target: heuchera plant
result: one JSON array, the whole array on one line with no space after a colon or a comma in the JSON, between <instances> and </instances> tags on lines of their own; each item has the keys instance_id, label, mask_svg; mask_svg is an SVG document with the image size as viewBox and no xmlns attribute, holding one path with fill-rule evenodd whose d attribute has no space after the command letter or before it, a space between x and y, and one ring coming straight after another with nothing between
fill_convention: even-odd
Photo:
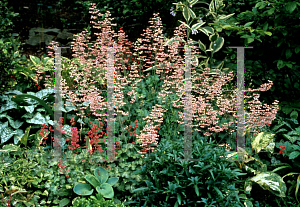
<instances>
[{"instance_id":1,"label":"heuchera plant","mask_svg":"<svg viewBox=\"0 0 300 207\"><path fill-rule=\"evenodd\" d=\"M79 58L81 62L82 61L86 61L88 66L82 70L84 71L97 69L101 69L105 68L105 61L100 61L107 56L105 56L105 49L101 51L104 45L110 46L114 46L118 45L114 43L110 34L110 33L115 33L108 28L107 32L96 34L98 37L96 42L93 47L88 46L86 50L84 46L91 45L91 43L85 44L85 43L89 38L85 31L76 39L76 43L74 44L73 49L76 53L75 56ZM159 64L158 60L160 60L162 56L166 60L167 55L163 53L158 53L151 57L155 58L155 61L151 61L144 56L138 55L144 53L139 51L139 54L135 53L133 55L138 57L139 62L145 62L147 63L142 65L144 66L148 63L150 66L155 65L157 69L162 65L168 65L168 69L164 72L161 70L156 69L156 74L161 75L167 77L164 83L171 78L173 81L170 83L164 85L171 85L167 87L170 88L173 93L175 88L177 92L180 91L177 95L177 99L173 100L178 102L178 97L183 96L179 93L183 91L179 86L183 86L182 82L178 83L182 78L182 67L175 71L176 76L168 76L171 71L174 71L174 65L181 66L180 61L183 59L177 58L177 64L172 65L167 63ZM153 148L147 147L150 142L155 144L155 140L157 140L157 135L154 133L149 133L157 127L152 124L150 120L146 121L152 125L147 124L141 133L141 135L137 135L138 141L136 142L141 144L145 151L141 152L141 154L146 154L146 150L147 151ZM87 73L77 73L76 66L72 75L81 87L87 89L91 83L93 83L98 80L105 80L104 76L100 73L95 78ZM102 92L96 92L91 90L91 92L84 92L86 97L83 97L84 101L89 101L90 106L91 110L99 109L106 103L103 103L104 98L101 96ZM212 114L215 120L217 115L220 115L225 111L227 106L233 103L233 99L228 102L224 102L224 99L219 99L220 104L219 108L223 110L221 114L217 111L208 113L206 111L206 121L211 124L215 124L218 122L209 118L208 115ZM162 121L158 119L163 117L163 113L166 111L163 106L158 105L154 107L153 111L159 111L156 116L154 113L145 119L154 119L158 124ZM133 85L129 87L134 89L135 85L141 80L135 78L131 78L135 72L137 68L136 64L134 62L129 73L127 82L133 82ZM161 35L160 41L153 42L151 50L156 51L163 51L163 38ZM118 113L121 106L125 105L124 101L117 97L124 97L124 93L116 95L116 102L115 107ZM125 80L120 77L120 73L117 72L119 70L115 71L116 77L120 84L116 85L116 91L120 91L121 85L126 85ZM72 91L68 91L67 93L71 99L68 99L71 103L82 102L75 97L83 94L76 94ZM133 97L129 104L134 103L137 98L141 99L144 96L138 95L137 90L133 90L127 93ZM138 50L134 48L134 50L141 51L145 48L144 45L139 47L138 45L143 41L139 38L137 42L136 42ZM99 27L95 26L95 28L103 28L103 32L105 26L110 27L109 22L105 21ZM85 51L91 54L96 59L90 59L86 60L87 55ZM273 119L268 119L268 121L261 119L261 124L267 124ZM220 89L220 84L209 87L215 89ZM175 57L174 53L178 53L176 48L172 50L173 55L168 56ZM172 46L175 47L179 45L178 42L174 41ZM178 37L174 39L183 43L185 42ZM160 28L152 29L156 32L162 33L159 29ZM118 51L116 55L115 61L118 62ZM220 129L209 128L214 131L220 131ZM202 85L202 88L209 89L208 86ZM139 69L139 73L143 79L144 77ZM162 103L165 102L161 99L157 100ZM202 126L207 126L207 123L202 123ZM166 94L171 93L169 92L164 91L166 98ZM128 113L122 112L123 115L128 115ZM64 82L62 88L68 89L68 87L64 87ZM229 125L233 123L226 123L223 125ZM96 16L92 16L92 20L96 18ZM149 29L146 33L152 33ZM274 110L268 114L274 114ZM175 36L179 36L181 34L175 34ZM115 48L115 50L119 51L119 48ZM207 94L211 93L208 90L206 93ZM205 108L207 104L201 106ZM103 116L103 114L98 114L98 116ZM156 20L158 24L160 23L159 20ZM124 49L123 54L127 51ZM182 29L184 29L184 25L182 25ZM91 88L97 89L99 88L92 87ZM101 47L97 48L99 44ZM126 59L124 63L128 62ZM92 70L90 74L94 73ZM147 77L151 74L149 74L145 77ZM213 95L210 97L214 97L214 93ZM199 103L203 104L203 101ZM257 118L257 115L253 116ZM262 116L258 117L262 119ZM81 108L86 109L87 107ZM95 54L100 54L96 56ZM201 111L204 112L202 108ZM253 114L257 112L252 112ZM65 97L63 93L63 97ZM155 47L158 46L159 48ZM96 115L97 113L93 114Z\"/></svg>"},{"instance_id":2,"label":"heuchera plant","mask_svg":"<svg viewBox=\"0 0 300 207\"><path fill-rule=\"evenodd\" d=\"M175 33L172 44L170 55L163 53L165 40L159 27L161 23L158 14L154 14L154 29L146 29L146 39L138 39L135 46L133 56L137 57L137 61L141 66L139 71L135 61L133 62L128 75L125 67L123 70L125 74L123 77L119 70L129 61L125 59L122 64L118 64L117 70L115 71L116 83L115 88L116 92L115 99L116 111L124 116L129 116L130 108L127 113L119 109L124 110L145 97L145 94L141 94L136 86L142 80L138 78L151 78L150 73L146 77L142 74L144 66L149 69L148 64L156 68L155 75L163 81L162 89L157 97L158 104L153 107L152 112L147 112L140 125L144 126L143 130L137 130L138 134L136 143L140 145L143 149L138 151L142 157L149 151L153 151L153 147L149 147L150 144L157 144L158 136L156 129L163 121L164 115L168 110L164 108L165 101L172 102L174 107L179 107L178 114L182 113L182 109L180 105L176 105L176 102L180 102L183 94L183 59L178 55L178 46L187 44L191 46L192 40L186 41L180 37L185 37L186 27L183 23ZM106 50L104 47L112 47L117 45L112 38L116 36L111 29L110 19L106 18L110 15L107 11L105 20L99 23L91 22L101 27L95 26L95 28L101 28L103 32L97 34L97 40L95 44L89 43L85 43L89 37L86 30L80 34L72 48L76 53L74 56L79 58L82 63L86 65L81 72L76 70L76 65L71 73L71 77L75 77L75 81L80 85L80 88L97 90L100 88L91 84L98 83L102 83L106 81L106 60ZM221 94L209 91L215 89L221 90L228 78L223 77L218 69L217 72L222 77L211 86L206 83L208 79L199 87L206 90L207 99L212 99L217 96L217 105L219 109L214 112L213 107L206 103L201 95L202 91L198 97L194 96L192 100L193 112L197 112L200 123L198 126L202 128L212 125L217 125L219 116L229 113L227 108L233 105L233 95L230 100L223 99ZM101 92L91 90L86 93L81 101L77 97L80 93L76 94L72 91L68 91L69 99L74 105L83 101L88 102L87 106L80 109L90 108L95 116L106 116L106 114L99 114L105 104L105 97L103 97ZM249 107L252 113L248 114L248 127L252 129L251 120L253 124L258 121L250 118L257 117L262 121L257 125L260 126L270 124L276 114L276 106L269 112L263 114L261 110L254 111L255 106L250 104ZM212 49L212 45L216 46L216 42L221 38L207 30L211 41L210 51ZM220 127L212 127L207 129L216 132L220 132L234 122L224 124ZM115 48L116 54L115 62L119 63L120 59L120 53L125 53L129 50L123 49ZM152 37L157 37L152 39L152 47L145 51L142 50L147 48L143 42ZM268 84L264 84L261 88L255 90L269 90ZM119 32L119 44L121 45L124 34ZM90 13L98 15L91 18L96 19L103 14L97 14L97 9L96 11ZM132 97L131 101L124 100L125 95ZM191 54L197 58L198 51ZM141 54L150 53L149 58ZM63 81L62 88L68 89ZM209 69L205 68L203 75L205 75ZM266 111L270 110L269 106L265 105ZM169 97L172 92L172 100L167 100ZM256 102L258 104L258 95L255 96ZM127 94L123 93L130 88L131 89ZM92 75L96 71L100 72L96 75ZM140 106L143 106L143 100L141 100ZM203 49L203 45L199 44L199 47ZM95 10L95 5L90 9ZM207 137L212 134L206 133ZM77 116L84 116L82 113ZM169 63L174 60L174 64ZM117 118L121 115L117 113ZM195 69L196 65L191 69ZM261 108L260 104L257 108ZM128 78L125 81L124 77ZM195 88L198 85L194 84ZM125 88L127 90L120 90ZM95 120L102 120L100 118Z\"/></svg>"}]
</instances>

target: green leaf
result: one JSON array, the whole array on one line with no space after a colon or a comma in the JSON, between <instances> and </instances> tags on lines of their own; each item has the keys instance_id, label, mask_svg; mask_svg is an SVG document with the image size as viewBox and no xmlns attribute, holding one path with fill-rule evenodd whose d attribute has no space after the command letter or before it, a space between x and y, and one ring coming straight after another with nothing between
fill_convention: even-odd
<instances>
[{"instance_id":1,"label":"green leaf","mask_svg":"<svg viewBox=\"0 0 300 207\"><path fill-rule=\"evenodd\" d=\"M211 42L210 47L211 48L213 49L213 53L215 53L219 51L222 47L224 44L224 39L223 37L219 37L215 42Z\"/></svg>"},{"instance_id":2,"label":"green leaf","mask_svg":"<svg viewBox=\"0 0 300 207\"><path fill-rule=\"evenodd\" d=\"M70 202L70 199L66 198L62 199L59 203L59 207L67 206Z\"/></svg>"},{"instance_id":3,"label":"green leaf","mask_svg":"<svg viewBox=\"0 0 300 207\"><path fill-rule=\"evenodd\" d=\"M114 192L112 186L107 183L103 183L105 184L101 184L101 186L99 186L96 188L97 192L103 195L103 197L111 199L114 197Z\"/></svg>"},{"instance_id":4,"label":"green leaf","mask_svg":"<svg viewBox=\"0 0 300 207\"><path fill-rule=\"evenodd\" d=\"M297 158L300 154L300 152L298 151L293 151L295 152L290 153L289 158L291 160Z\"/></svg>"},{"instance_id":5,"label":"green leaf","mask_svg":"<svg viewBox=\"0 0 300 207\"><path fill-rule=\"evenodd\" d=\"M22 137L23 138L18 137L21 143L25 145L26 147L27 145L27 141L31 126L30 126L26 128L25 133Z\"/></svg>"},{"instance_id":6,"label":"green leaf","mask_svg":"<svg viewBox=\"0 0 300 207\"><path fill-rule=\"evenodd\" d=\"M275 9L276 8L272 8L267 11L268 15L272 15L274 13Z\"/></svg>"},{"instance_id":7,"label":"green leaf","mask_svg":"<svg viewBox=\"0 0 300 207\"><path fill-rule=\"evenodd\" d=\"M199 197L199 189L197 185L195 183L194 185L195 191L197 196Z\"/></svg>"},{"instance_id":8,"label":"green leaf","mask_svg":"<svg viewBox=\"0 0 300 207\"><path fill-rule=\"evenodd\" d=\"M292 53L290 49L288 48L285 53L287 59L291 57L292 55Z\"/></svg>"},{"instance_id":9,"label":"green leaf","mask_svg":"<svg viewBox=\"0 0 300 207\"><path fill-rule=\"evenodd\" d=\"M300 51L300 46L297 46L295 49L295 52L297 55Z\"/></svg>"},{"instance_id":10,"label":"green leaf","mask_svg":"<svg viewBox=\"0 0 300 207\"><path fill-rule=\"evenodd\" d=\"M265 190L267 190L279 197L285 197L286 195L286 189L287 191L286 185L281 179L281 178L278 174L270 172L260 173L250 179L251 181L255 182L260 185L260 187L264 189Z\"/></svg>"},{"instance_id":11,"label":"green leaf","mask_svg":"<svg viewBox=\"0 0 300 207\"><path fill-rule=\"evenodd\" d=\"M268 23L266 21L263 26L263 30L266 31L268 28Z\"/></svg>"},{"instance_id":12,"label":"green leaf","mask_svg":"<svg viewBox=\"0 0 300 207\"><path fill-rule=\"evenodd\" d=\"M89 174L85 176L85 179L95 188L98 186L102 185L101 184L97 179L95 176Z\"/></svg>"},{"instance_id":13,"label":"green leaf","mask_svg":"<svg viewBox=\"0 0 300 207\"><path fill-rule=\"evenodd\" d=\"M40 65L40 59L38 57L32 56L30 54L30 58L32 62L33 62L35 66Z\"/></svg>"},{"instance_id":14,"label":"green leaf","mask_svg":"<svg viewBox=\"0 0 300 207\"><path fill-rule=\"evenodd\" d=\"M14 54L15 59L17 56L18 58L19 52L19 51L16 51Z\"/></svg>"},{"instance_id":15,"label":"green leaf","mask_svg":"<svg viewBox=\"0 0 300 207\"><path fill-rule=\"evenodd\" d=\"M252 142L252 146L255 150L256 153L258 153L263 149L267 147L270 143L275 135L276 134L273 134L269 132L262 132L258 134Z\"/></svg>"},{"instance_id":16,"label":"green leaf","mask_svg":"<svg viewBox=\"0 0 300 207\"><path fill-rule=\"evenodd\" d=\"M284 67L284 64L282 60L279 60L277 63L277 68L280 69Z\"/></svg>"},{"instance_id":17,"label":"green leaf","mask_svg":"<svg viewBox=\"0 0 300 207\"><path fill-rule=\"evenodd\" d=\"M129 11L131 10L127 8L126 7L123 11L123 15L124 15Z\"/></svg>"},{"instance_id":18,"label":"green leaf","mask_svg":"<svg viewBox=\"0 0 300 207\"><path fill-rule=\"evenodd\" d=\"M254 41L254 38L247 38L247 40L248 44L249 44Z\"/></svg>"},{"instance_id":19,"label":"green leaf","mask_svg":"<svg viewBox=\"0 0 300 207\"><path fill-rule=\"evenodd\" d=\"M285 37L287 35L287 31L285 30L281 30L282 33Z\"/></svg>"},{"instance_id":20,"label":"green leaf","mask_svg":"<svg viewBox=\"0 0 300 207\"><path fill-rule=\"evenodd\" d=\"M214 4L214 0L213 2L212 0L209 6L209 11L211 12L215 12Z\"/></svg>"},{"instance_id":21,"label":"green leaf","mask_svg":"<svg viewBox=\"0 0 300 207\"><path fill-rule=\"evenodd\" d=\"M198 2L198 0L194 0L190 1L190 3L192 6Z\"/></svg>"},{"instance_id":22,"label":"green leaf","mask_svg":"<svg viewBox=\"0 0 300 207\"><path fill-rule=\"evenodd\" d=\"M17 102L20 102L22 99L27 98L31 98L35 100L41 104L48 112L51 116L52 120L54 120L54 113L52 109L42 100L32 95L28 94L19 94L21 95L12 96L14 97L10 100Z\"/></svg>"},{"instance_id":23,"label":"green leaf","mask_svg":"<svg viewBox=\"0 0 300 207\"><path fill-rule=\"evenodd\" d=\"M182 13L184 17L186 20L186 22L188 22L190 18L190 15L186 6L183 8L183 9Z\"/></svg>"},{"instance_id":24,"label":"green leaf","mask_svg":"<svg viewBox=\"0 0 300 207\"><path fill-rule=\"evenodd\" d=\"M295 10L297 6L295 1L291 1L293 2L288 2L286 5L287 12L288 11L291 13Z\"/></svg>"},{"instance_id":25,"label":"green leaf","mask_svg":"<svg viewBox=\"0 0 300 207\"><path fill-rule=\"evenodd\" d=\"M255 7L255 8L259 7L259 9L262 9L268 4L264 2L260 2L256 4Z\"/></svg>"},{"instance_id":26,"label":"green leaf","mask_svg":"<svg viewBox=\"0 0 300 207\"><path fill-rule=\"evenodd\" d=\"M189 8L187 7L189 13L193 20L194 18L195 20L196 16L195 13Z\"/></svg>"},{"instance_id":27,"label":"green leaf","mask_svg":"<svg viewBox=\"0 0 300 207\"><path fill-rule=\"evenodd\" d=\"M248 27L253 23L255 22L253 21L254 22L249 22L244 25L244 27Z\"/></svg>"},{"instance_id":28,"label":"green leaf","mask_svg":"<svg viewBox=\"0 0 300 207\"><path fill-rule=\"evenodd\" d=\"M229 28L231 28L231 25L223 25L225 26L222 25L223 30L224 29Z\"/></svg>"},{"instance_id":29,"label":"green leaf","mask_svg":"<svg viewBox=\"0 0 300 207\"><path fill-rule=\"evenodd\" d=\"M226 20L233 16L235 13L231 13L233 14L225 15L227 16L223 15L218 16L218 19L221 20Z\"/></svg>"},{"instance_id":30,"label":"green leaf","mask_svg":"<svg viewBox=\"0 0 300 207\"><path fill-rule=\"evenodd\" d=\"M109 184L112 186L118 182L119 178L115 177L112 177L108 179L107 182Z\"/></svg>"},{"instance_id":31,"label":"green leaf","mask_svg":"<svg viewBox=\"0 0 300 207\"><path fill-rule=\"evenodd\" d=\"M198 23L194 24L191 28L192 30L196 30L200 27L206 23L204 22L200 23Z\"/></svg>"},{"instance_id":32,"label":"green leaf","mask_svg":"<svg viewBox=\"0 0 300 207\"><path fill-rule=\"evenodd\" d=\"M180 206L181 204L181 196L178 192L177 196L177 200Z\"/></svg>"},{"instance_id":33,"label":"green leaf","mask_svg":"<svg viewBox=\"0 0 300 207\"><path fill-rule=\"evenodd\" d=\"M272 33L270 32L264 32L266 35L271 36L272 36Z\"/></svg>"},{"instance_id":34,"label":"green leaf","mask_svg":"<svg viewBox=\"0 0 300 207\"><path fill-rule=\"evenodd\" d=\"M104 168L100 167L99 167L95 169L94 173L95 177L99 180L100 183L105 183L108 179L108 173Z\"/></svg>"},{"instance_id":35,"label":"green leaf","mask_svg":"<svg viewBox=\"0 0 300 207\"><path fill-rule=\"evenodd\" d=\"M85 183L80 183L76 184L73 190L76 194L81 195L91 195L93 192L94 191L89 184Z\"/></svg>"},{"instance_id":36,"label":"green leaf","mask_svg":"<svg viewBox=\"0 0 300 207\"><path fill-rule=\"evenodd\" d=\"M204 52L206 52L206 47L200 40L198 41L200 49Z\"/></svg>"},{"instance_id":37,"label":"green leaf","mask_svg":"<svg viewBox=\"0 0 300 207\"><path fill-rule=\"evenodd\" d=\"M211 27L202 27L204 28L199 28L199 32L200 31L207 35L208 36L210 35L208 34L213 34L214 33L214 29Z\"/></svg>"}]
</instances>

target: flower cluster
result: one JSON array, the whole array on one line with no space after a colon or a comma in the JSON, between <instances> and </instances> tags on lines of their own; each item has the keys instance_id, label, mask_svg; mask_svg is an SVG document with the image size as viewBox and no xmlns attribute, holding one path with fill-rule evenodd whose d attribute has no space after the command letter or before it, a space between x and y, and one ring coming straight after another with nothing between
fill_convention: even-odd
<instances>
[{"instance_id":1,"label":"flower cluster","mask_svg":"<svg viewBox=\"0 0 300 207\"><path fill-rule=\"evenodd\" d=\"M58 165L60 169L59 168L59 172L63 173L66 172L66 173L70 171L70 169L67 169L67 171L63 170L63 169L67 167L61 163L65 162L61 160L59 162L58 160ZM69 177L69 175L67 174L64 176Z\"/></svg>"},{"instance_id":2,"label":"flower cluster","mask_svg":"<svg viewBox=\"0 0 300 207\"><path fill-rule=\"evenodd\" d=\"M170 12L171 10L170 14L174 16L176 16L176 13L173 9L175 8L171 7Z\"/></svg>"}]
</instances>

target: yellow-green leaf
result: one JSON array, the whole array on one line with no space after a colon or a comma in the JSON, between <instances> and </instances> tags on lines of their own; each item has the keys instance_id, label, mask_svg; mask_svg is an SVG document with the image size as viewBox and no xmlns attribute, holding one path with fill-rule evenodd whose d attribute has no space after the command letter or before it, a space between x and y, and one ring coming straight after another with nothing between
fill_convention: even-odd
<instances>
[{"instance_id":1,"label":"yellow-green leaf","mask_svg":"<svg viewBox=\"0 0 300 207\"><path fill-rule=\"evenodd\" d=\"M272 36L272 33L271 32L267 32L265 31L264 33L269 36Z\"/></svg>"},{"instance_id":2,"label":"yellow-green leaf","mask_svg":"<svg viewBox=\"0 0 300 207\"><path fill-rule=\"evenodd\" d=\"M186 26L187 28L191 30L191 28L185 23L179 20L177 20Z\"/></svg>"}]
</instances>

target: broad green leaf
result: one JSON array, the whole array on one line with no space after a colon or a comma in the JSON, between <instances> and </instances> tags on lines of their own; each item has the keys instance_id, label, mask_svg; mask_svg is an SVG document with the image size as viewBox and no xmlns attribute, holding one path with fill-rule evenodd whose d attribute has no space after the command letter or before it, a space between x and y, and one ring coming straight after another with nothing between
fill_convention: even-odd
<instances>
[{"instance_id":1,"label":"broad green leaf","mask_svg":"<svg viewBox=\"0 0 300 207\"><path fill-rule=\"evenodd\" d=\"M101 186L99 186L96 188L97 192L102 194L103 196L103 197L112 199L114 196L114 192L112 186L107 183L103 183L105 184L101 184Z\"/></svg>"},{"instance_id":2,"label":"broad green leaf","mask_svg":"<svg viewBox=\"0 0 300 207\"><path fill-rule=\"evenodd\" d=\"M17 51L14 53L14 57L17 57L19 55L19 51Z\"/></svg>"},{"instance_id":3,"label":"broad green leaf","mask_svg":"<svg viewBox=\"0 0 300 207\"><path fill-rule=\"evenodd\" d=\"M182 13L184 17L186 20L186 22L188 22L190 18L190 15L188 11L187 7L184 7Z\"/></svg>"},{"instance_id":4,"label":"broad green leaf","mask_svg":"<svg viewBox=\"0 0 300 207\"><path fill-rule=\"evenodd\" d=\"M277 63L277 68L280 69L284 67L284 64L282 60L279 60Z\"/></svg>"},{"instance_id":5,"label":"broad green leaf","mask_svg":"<svg viewBox=\"0 0 300 207\"><path fill-rule=\"evenodd\" d=\"M189 13L192 18L192 19L196 18L196 16L194 12L189 8L187 8Z\"/></svg>"},{"instance_id":6,"label":"broad green leaf","mask_svg":"<svg viewBox=\"0 0 300 207\"><path fill-rule=\"evenodd\" d=\"M287 11L289 11L291 13L296 9L297 5L295 1L291 1L293 2L288 2L286 6Z\"/></svg>"},{"instance_id":7,"label":"broad green leaf","mask_svg":"<svg viewBox=\"0 0 300 207\"><path fill-rule=\"evenodd\" d=\"M268 4L264 2L259 2L259 3L255 5L255 7L256 9L259 5L259 9L262 9Z\"/></svg>"},{"instance_id":8,"label":"broad green leaf","mask_svg":"<svg viewBox=\"0 0 300 207\"><path fill-rule=\"evenodd\" d=\"M206 23L204 22L200 23L198 23L194 24L191 28L192 30L196 30L200 27Z\"/></svg>"},{"instance_id":9,"label":"broad green leaf","mask_svg":"<svg viewBox=\"0 0 300 207\"><path fill-rule=\"evenodd\" d=\"M199 28L199 31L201 31L208 36L210 35L208 34L213 34L214 33L214 29L210 27L202 27L204 28Z\"/></svg>"},{"instance_id":10,"label":"broad green leaf","mask_svg":"<svg viewBox=\"0 0 300 207\"><path fill-rule=\"evenodd\" d=\"M247 40L248 44L249 44L254 41L254 38L247 38Z\"/></svg>"},{"instance_id":11,"label":"broad green leaf","mask_svg":"<svg viewBox=\"0 0 300 207\"><path fill-rule=\"evenodd\" d=\"M263 26L263 30L266 31L268 28L268 23L266 21Z\"/></svg>"},{"instance_id":12,"label":"broad green leaf","mask_svg":"<svg viewBox=\"0 0 300 207\"><path fill-rule=\"evenodd\" d=\"M285 30L283 30L281 31L284 36L288 35L287 34L287 31Z\"/></svg>"},{"instance_id":13,"label":"broad green leaf","mask_svg":"<svg viewBox=\"0 0 300 207\"><path fill-rule=\"evenodd\" d=\"M38 57L32 56L30 54L30 58L31 60L34 64L36 66L40 64L40 59Z\"/></svg>"},{"instance_id":14,"label":"broad green leaf","mask_svg":"<svg viewBox=\"0 0 300 207\"><path fill-rule=\"evenodd\" d=\"M200 49L204 52L206 51L206 47L200 40L198 41Z\"/></svg>"},{"instance_id":15,"label":"broad green leaf","mask_svg":"<svg viewBox=\"0 0 300 207\"><path fill-rule=\"evenodd\" d=\"M297 158L300 154L300 152L298 151L293 151L295 152L290 153L289 158L291 160Z\"/></svg>"},{"instance_id":16,"label":"broad green leaf","mask_svg":"<svg viewBox=\"0 0 300 207\"><path fill-rule=\"evenodd\" d=\"M290 49L287 49L285 53L287 59L291 57L292 55L292 53Z\"/></svg>"},{"instance_id":17,"label":"broad green leaf","mask_svg":"<svg viewBox=\"0 0 300 207\"><path fill-rule=\"evenodd\" d=\"M60 200L59 205L61 207L66 206L70 203L70 199L66 198L62 198L64 199Z\"/></svg>"},{"instance_id":18,"label":"broad green leaf","mask_svg":"<svg viewBox=\"0 0 300 207\"><path fill-rule=\"evenodd\" d=\"M91 195L93 192L94 191L89 184L85 183L79 183L75 185L73 189L74 192L79 195Z\"/></svg>"},{"instance_id":19,"label":"broad green leaf","mask_svg":"<svg viewBox=\"0 0 300 207\"><path fill-rule=\"evenodd\" d=\"M258 184L265 190L267 190L279 197L286 197L286 189L287 191L286 185L281 179L281 178L278 174L270 172L261 173L251 178L250 180L257 183Z\"/></svg>"},{"instance_id":20,"label":"broad green leaf","mask_svg":"<svg viewBox=\"0 0 300 207\"><path fill-rule=\"evenodd\" d=\"M215 42L211 42L210 47L211 48L213 49L213 53L215 53L219 51L222 47L224 44L224 39L223 37L219 37Z\"/></svg>"},{"instance_id":21,"label":"broad green leaf","mask_svg":"<svg viewBox=\"0 0 300 207\"><path fill-rule=\"evenodd\" d=\"M107 182L109 184L112 186L116 184L118 182L119 178L115 177L112 177L108 179Z\"/></svg>"},{"instance_id":22,"label":"broad green leaf","mask_svg":"<svg viewBox=\"0 0 300 207\"><path fill-rule=\"evenodd\" d=\"M288 68L292 68L294 66L292 64L286 63L286 65Z\"/></svg>"},{"instance_id":23,"label":"broad green leaf","mask_svg":"<svg viewBox=\"0 0 300 207\"><path fill-rule=\"evenodd\" d=\"M297 55L300 51L300 46L297 46L295 49L295 52Z\"/></svg>"},{"instance_id":24,"label":"broad green leaf","mask_svg":"<svg viewBox=\"0 0 300 207\"><path fill-rule=\"evenodd\" d=\"M94 174L97 179L100 183L105 183L108 179L108 172L104 169L105 168L99 167L94 170Z\"/></svg>"},{"instance_id":25,"label":"broad green leaf","mask_svg":"<svg viewBox=\"0 0 300 207\"><path fill-rule=\"evenodd\" d=\"M266 35L271 36L272 36L272 33L270 32L264 32Z\"/></svg>"},{"instance_id":26,"label":"broad green leaf","mask_svg":"<svg viewBox=\"0 0 300 207\"><path fill-rule=\"evenodd\" d=\"M85 176L85 179L95 188L98 186L102 185L101 184L98 179L94 176L90 174L89 174Z\"/></svg>"},{"instance_id":27,"label":"broad green leaf","mask_svg":"<svg viewBox=\"0 0 300 207\"><path fill-rule=\"evenodd\" d=\"M270 143L275 135L276 134L273 134L269 132L262 132L258 134L252 142L252 146L255 150L256 153L258 153L263 149L267 147Z\"/></svg>"},{"instance_id":28,"label":"broad green leaf","mask_svg":"<svg viewBox=\"0 0 300 207\"><path fill-rule=\"evenodd\" d=\"M295 143L293 142L297 141L297 137L293 136L289 136L288 134L284 134L282 135L292 143Z\"/></svg>"},{"instance_id":29,"label":"broad green leaf","mask_svg":"<svg viewBox=\"0 0 300 207\"><path fill-rule=\"evenodd\" d=\"M127 8L126 7L123 11L123 15L124 15L129 11L131 10Z\"/></svg>"},{"instance_id":30,"label":"broad green leaf","mask_svg":"<svg viewBox=\"0 0 300 207\"><path fill-rule=\"evenodd\" d=\"M272 8L267 11L267 12L269 16L273 14L275 10L275 8Z\"/></svg>"}]
</instances>

